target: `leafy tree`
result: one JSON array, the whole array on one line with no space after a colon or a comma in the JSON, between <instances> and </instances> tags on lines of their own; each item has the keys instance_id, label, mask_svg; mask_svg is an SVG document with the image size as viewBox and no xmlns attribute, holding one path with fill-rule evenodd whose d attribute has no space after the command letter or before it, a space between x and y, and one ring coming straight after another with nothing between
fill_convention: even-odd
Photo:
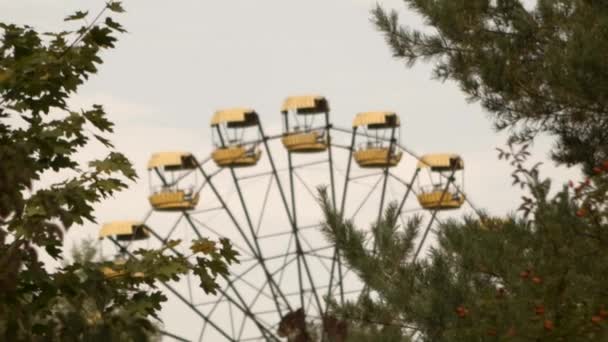
<instances>
[{"instance_id":1,"label":"leafy tree","mask_svg":"<svg viewBox=\"0 0 608 342\"><path fill-rule=\"evenodd\" d=\"M226 239L218 246L208 240L195 241L192 247L195 262L183 255L167 255L164 250L135 250L134 256L123 263L109 261L76 263L49 272L38 255L45 254L56 260L62 260L61 248L65 231L86 221L95 222L93 205L125 188L127 181L136 179L136 174L128 160L113 148L106 135L112 132L113 127L100 104L87 109L73 109L68 106L68 100L87 79L98 71L102 52L114 47L117 33L125 32L123 27L113 19L114 15L124 11L119 1L109 1L101 12L87 23L88 12L76 12L65 20L85 22L77 31L39 34L33 27L0 23L0 340L15 341L145 340L153 327L149 318L156 316L166 298L156 287L157 283L176 279L190 270L200 277L202 290L213 294L217 288L216 277L227 275L227 265L236 261L236 253ZM74 155L86 148L92 138L100 142L109 149L107 157L80 165ZM52 173L63 176L62 180L47 187L39 186ZM169 246L176 246L180 241L172 241Z\"/></svg>"},{"instance_id":2,"label":"leafy tree","mask_svg":"<svg viewBox=\"0 0 608 342\"><path fill-rule=\"evenodd\" d=\"M120 312L120 309L105 313L98 311L96 302L100 298L80 296L74 300L74 298L57 298L57 302L54 307L54 316L73 317L77 319L84 318L87 324L94 326L100 330L107 330L112 338L116 338L120 340L128 340L134 337L133 330L143 335L137 337L138 340L161 341L160 327L158 323L143 319L139 315L131 316L129 312ZM64 266L75 265L80 265L77 267L98 268L100 261L108 261L99 258L98 253L98 244L93 240L85 239L71 249L71 262L64 261ZM102 269L107 277L116 276L120 274L108 268ZM117 326L112 325L113 321L117 321L121 324ZM138 325L143 325L145 329L139 328ZM126 325L127 330L122 330Z\"/></svg>"},{"instance_id":3,"label":"leafy tree","mask_svg":"<svg viewBox=\"0 0 608 342\"><path fill-rule=\"evenodd\" d=\"M511 159L521 184L531 192L520 208L522 214L499 218L483 216L449 220L440 225L437 244L424 260L412 261L412 253L420 221L416 218L409 220L406 227L399 227L395 205L389 206L382 221L371 228L371 235L358 229L349 221L342 221L339 212L334 211L325 191L320 191L320 201L324 208L326 219L324 230L330 239L335 242L347 261L369 289L359 300L341 307L334 304L335 314L350 322L366 322L370 329L399 327L393 340L402 340L410 336L423 341L599 341L608 339L608 293L604 285L608 283L608 256L605 252L608 242L608 162L593 169L594 175L572 188L566 187L553 197L549 197L550 181L540 179L536 169L526 170L520 150L503 156ZM380 330L376 338L390 340ZM375 241L375 249L368 248L371 241Z\"/></svg>"},{"instance_id":4,"label":"leafy tree","mask_svg":"<svg viewBox=\"0 0 608 342\"><path fill-rule=\"evenodd\" d=\"M524 0L403 0L408 7L423 17L425 22L432 30L415 30L401 25L396 11L387 10L378 5L373 12L373 20L376 26L385 36L394 56L412 66L419 60L434 61L434 76L441 80L455 80L471 101L479 101L492 116L497 130L510 129L512 142L529 142L540 133L547 133L558 137L551 154L555 161L568 165L581 164L588 175L592 168L608 158L608 97L605 91L608 87L608 65L604 62L608 51L608 2L587 0L537 0L531 9L524 7Z\"/></svg>"}]
</instances>

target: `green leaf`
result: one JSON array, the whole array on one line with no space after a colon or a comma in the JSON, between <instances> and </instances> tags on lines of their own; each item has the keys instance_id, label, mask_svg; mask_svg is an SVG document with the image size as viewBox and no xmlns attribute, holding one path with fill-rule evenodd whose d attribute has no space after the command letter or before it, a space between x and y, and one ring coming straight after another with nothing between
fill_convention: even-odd
<instances>
[{"instance_id":1,"label":"green leaf","mask_svg":"<svg viewBox=\"0 0 608 342\"><path fill-rule=\"evenodd\" d=\"M112 132L113 123L109 121L106 117L106 113L101 105L93 105L93 109L86 111L82 110L82 115L92 124L98 129L103 132Z\"/></svg>"},{"instance_id":2,"label":"green leaf","mask_svg":"<svg viewBox=\"0 0 608 342\"><path fill-rule=\"evenodd\" d=\"M111 2L107 4L107 8L113 12L120 13L126 12L122 6L121 2L117 1L111 1Z\"/></svg>"},{"instance_id":3,"label":"green leaf","mask_svg":"<svg viewBox=\"0 0 608 342\"><path fill-rule=\"evenodd\" d=\"M1 84L9 79L10 79L12 73L10 69L0 69L0 84Z\"/></svg>"},{"instance_id":4,"label":"green leaf","mask_svg":"<svg viewBox=\"0 0 608 342\"><path fill-rule=\"evenodd\" d=\"M119 153L115 152L111 152L105 159L101 160L96 160L89 162L89 166L94 168L97 173L111 174L115 172L119 172L129 179L133 180L137 177L136 173L128 159L123 155Z\"/></svg>"},{"instance_id":5,"label":"green leaf","mask_svg":"<svg viewBox=\"0 0 608 342\"><path fill-rule=\"evenodd\" d=\"M109 27L116 31L123 33L127 32L126 31L123 27L123 26L119 24L120 23L114 21L109 17L107 17L105 21L105 24Z\"/></svg>"},{"instance_id":6,"label":"green leaf","mask_svg":"<svg viewBox=\"0 0 608 342\"><path fill-rule=\"evenodd\" d=\"M94 26L88 32L87 36L83 40L89 43L91 42L101 47L109 48L113 48L116 38L111 35L112 30L106 27L102 27Z\"/></svg>"},{"instance_id":7,"label":"green leaf","mask_svg":"<svg viewBox=\"0 0 608 342\"><path fill-rule=\"evenodd\" d=\"M107 139L101 136L94 134L94 137L101 143L105 146L109 148L113 148L114 147L112 143Z\"/></svg>"},{"instance_id":8,"label":"green leaf","mask_svg":"<svg viewBox=\"0 0 608 342\"><path fill-rule=\"evenodd\" d=\"M216 251L215 242L205 238L202 239L194 242L190 248L194 253L198 253L209 254L213 253Z\"/></svg>"},{"instance_id":9,"label":"green leaf","mask_svg":"<svg viewBox=\"0 0 608 342\"><path fill-rule=\"evenodd\" d=\"M170 240L166 242L165 248L174 248L180 244L181 243L181 239L176 239L178 240Z\"/></svg>"},{"instance_id":10,"label":"green leaf","mask_svg":"<svg viewBox=\"0 0 608 342\"><path fill-rule=\"evenodd\" d=\"M237 257L239 254L232 246L229 239L225 238L220 238L220 242L222 246L220 253L228 263L239 263Z\"/></svg>"},{"instance_id":11,"label":"green leaf","mask_svg":"<svg viewBox=\"0 0 608 342\"><path fill-rule=\"evenodd\" d=\"M88 14L90 12L86 11L85 12L79 11L78 11L73 14L65 18L64 21L70 21L79 20L85 18Z\"/></svg>"}]
</instances>

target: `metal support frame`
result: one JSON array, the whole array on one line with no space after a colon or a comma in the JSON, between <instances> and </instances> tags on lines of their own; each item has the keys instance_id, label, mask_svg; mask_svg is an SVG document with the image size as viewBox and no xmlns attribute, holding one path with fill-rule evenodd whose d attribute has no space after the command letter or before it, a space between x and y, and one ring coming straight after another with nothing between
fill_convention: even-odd
<instances>
[{"instance_id":1,"label":"metal support frame","mask_svg":"<svg viewBox=\"0 0 608 342\"><path fill-rule=\"evenodd\" d=\"M342 264L340 261L340 252L336 246L334 249L334 257L333 257L330 275L330 280L328 290L328 297L330 297L333 289L333 279L334 269L337 262L338 268L338 282L340 293L340 303L344 305L344 296L342 268ZM352 156L355 144L357 127L353 127L351 142L350 146L344 185L342 195L340 214L340 219L343 220L346 201L346 197L348 188L350 172L352 163ZM334 201L335 204L335 198Z\"/></svg>"},{"instance_id":2,"label":"metal support frame","mask_svg":"<svg viewBox=\"0 0 608 342\"><path fill-rule=\"evenodd\" d=\"M332 296L335 286L339 285L340 303L344 303L343 277L350 272L343 273L340 252L336 246L327 246L334 249L333 257L318 255L300 232L303 227L298 226L297 208L294 176L298 178L311 194L315 196L294 169L328 162L330 181L332 205L335 212L337 204L332 146L347 149L349 153L339 214L343 220L349 184L356 179L371 176L367 175L350 177L357 136L373 137L386 142L390 142L386 165L382 171L372 175L383 175L375 184L361 206L363 206L373 191L377 191L378 184L383 179L380 203L378 210L377 224L381 221L388 184L388 176L397 177L389 171L392 151L396 146L420 161L420 157L394 139L397 127L392 127L390 139L383 137L375 137L366 132L358 132L356 127L348 129L333 126L329 120L329 113L325 112L325 125L314 129L324 128L328 146L327 159L297 165L293 163L292 152L288 151L288 167L284 169L277 169L267 140L281 138L284 134L268 136L264 134L262 123L258 122L260 137L247 143L263 143L271 166L271 171L260 173L246 174L239 177L232 166L228 167L250 232L249 238L211 180L222 168L212 173L206 173L203 166L210 158L197 163L197 168L206 179L202 186L209 185L222 206L211 210L225 210L253 255L251 261L256 260L262 267L267 281L259 286L246 281L243 277L259 265L253 264L246 271L232 274L225 287L219 289L220 299L208 303L215 303L212 313L203 314L197 307L201 304L193 305L192 294L189 300L168 284L162 284L179 299L188 306L207 323L230 341L240 340L246 320L250 319L258 328L264 339L278 341L271 324L257 317L260 312L250 310L261 295L273 301L278 314L283 317L282 309L292 310L288 297L299 296L300 305L304 310L315 300L322 318L329 308L323 308L317 291L326 287L328 298ZM259 241L264 237L259 235L260 222L255 228L240 184L241 180L258 177L270 174L267 193L272 186L272 177L275 178L282 202L291 226L290 241L285 253L277 256L285 259L281 267L271 273L265 263L273 257L264 256ZM212 322L210 318L219 303L229 304L231 321L233 319L232 304L244 314L238 338L232 321L232 336L223 328ZM316 287L306 255L320 258L324 257L331 261L331 270L321 261L323 266L330 274L329 285ZM297 261L299 292L285 294L280 287L284 272L293 261ZM413 185L421 170L417 168L409 183L398 179L407 189L400 202L398 212L400 216L410 192L416 193ZM247 303L234 286L236 282L243 282L258 292L251 303ZM433 212L413 258L414 262L421 251L433 223L438 220L438 212L441 208L436 208ZM351 134L351 147L333 144L331 130ZM443 202L451 184L455 186L458 192L464 194L454 182L454 167L449 177L442 174L441 177L449 179L438 202ZM289 172L290 199L291 209L278 172ZM151 233L164 245L181 221L177 220L166 237L162 238L151 229ZM181 218L185 218L198 237L202 237L189 213L184 210ZM226 146L219 126L216 127L222 147ZM285 132L289 131L288 113L284 113ZM174 185L193 172L187 172L170 184ZM111 239L121 250L131 255L126 247ZM169 184L157 168L154 169L165 185ZM304 252L302 241L307 243L311 251ZM263 290L267 286L271 290L272 298ZM292 238L295 245L295 252L290 252ZM307 291L312 294L305 302L304 296ZM281 280L277 283L274 278L280 273ZM479 214L476 208L465 197L475 212ZM307 276L310 287L304 285ZM170 248L174 253L181 255L176 249ZM170 333L162 332L168 336L175 337ZM227 294L229 288L234 294ZM206 329L202 328L201 337ZM365 287L361 293L369 290ZM265 199L262 207L266 207ZM288 257L295 254L293 258Z\"/></svg>"},{"instance_id":3,"label":"metal support frame","mask_svg":"<svg viewBox=\"0 0 608 342\"><path fill-rule=\"evenodd\" d=\"M382 212L384 208L385 194L388 181L388 175L390 166L390 162L392 149L394 147L395 141L394 135L395 135L396 126L393 126L391 132L391 137L389 145L389 149L387 155L387 161L386 159L387 164L384 169L383 174L383 182L379 209L377 218L376 225L379 225L382 217ZM374 238L374 252L376 248L376 242Z\"/></svg>"},{"instance_id":4,"label":"metal support frame","mask_svg":"<svg viewBox=\"0 0 608 342\"><path fill-rule=\"evenodd\" d=\"M289 180L291 199L291 212L293 224L297 228L297 215L295 199L295 195L293 175L294 171L292 161L292 152L288 150L288 164ZM304 299L304 295L302 277L302 261L303 255L300 248L296 243L297 261L298 281L300 293L300 307L305 309ZM288 127L288 113L284 113L285 126Z\"/></svg>"},{"instance_id":5,"label":"metal support frame","mask_svg":"<svg viewBox=\"0 0 608 342\"><path fill-rule=\"evenodd\" d=\"M291 151L288 151L288 166L289 178L291 197L291 206L292 210L291 212L293 225L297 227L297 213L295 203L295 196L293 176L293 167L292 160ZM303 256L300 249L296 243L297 263L298 281L299 289L300 307L303 308L305 307L304 302L304 296L302 276L302 263L301 259ZM284 111L283 115L285 127L285 132L289 132L289 122L288 113Z\"/></svg>"},{"instance_id":6,"label":"metal support frame","mask_svg":"<svg viewBox=\"0 0 608 342\"><path fill-rule=\"evenodd\" d=\"M239 198L249 229L251 235L257 252L257 260L262 267L265 275L277 310L280 316L283 316L279 301L276 294L281 297L287 307L291 310L290 304L289 303L276 283L270 274L266 265L264 259L248 209L241 189L240 184L235 172L234 167L230 166L230 172L238 194ZM222 147L226 147L219 125L215 125Z\"/></svg>"},{"instance_id":7,"label":"metal support frame","mask_svg":"<svg viewBox=\"0 0 608 342\"><path fill-rule=\"evenodd\" d=\"M282 187L280 179L276 170L276 166L268 145L268 139L264 133L261 122L258 122L258 126L272 170L277 183L277 187L279 191L280 195L294 234L296 250L300 257L311 286L313 295L320 311L322 311L322 306L315 288L314 281L307 262L302 252L301 241L300 243L298 228L291 214L287 201L283 187Z\"/></svg>"},{"instance_id":8,"label":"metal support frame","mask_svg":"<svg viewBox=\"0 0 608 342\"><path fill-rule=\"evenodd\" d=\"M404 195L401 201L397 212L400 216L406 201L409 195L412 190L414 181L415 181L421 169L417 168L416 169L407 187L406 193Z\"/></svg>"},{"instance_id":9,"label":"metal support frame","mask_svg":"<svg viewBox=\"0 0 608 342\"><path fill-rule=\"evenodd\" d=\"M161 329L161 330L157 331L162 335L167 336L179 341L187 342L191 342L189 340L174 334Z\"/></svg>"},{"instance_id":10,"label":"metal support frame","mask_svg":"<svg viewBox=\"0 0 608 342\"><path fill-rule=\"evenodd\" d=\"M326 125L326 129L328 148L328 152L330 175L330 181L332 200L332 204L334 211L337 209L337 202L335 184L333 163L332 144L331 130L332 126L329 120L329 113L327 112L325 113ZM341 264L339 261L340 257L339 252L334 246L334 256L332 259L332 263L330 273L330 284L328 292L328 299L331 294L331 284L333 281L333 275L336 261L336 259L339 265L338 276L338 284L340 284L341 301L343 301L342 273Z\"/></svg>"}]
</instances>

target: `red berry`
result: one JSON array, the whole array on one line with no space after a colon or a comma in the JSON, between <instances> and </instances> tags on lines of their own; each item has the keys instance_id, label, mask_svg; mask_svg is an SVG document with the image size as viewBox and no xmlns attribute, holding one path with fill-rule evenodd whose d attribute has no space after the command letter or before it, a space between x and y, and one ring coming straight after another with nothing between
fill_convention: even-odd
<instances>
[{"instance_id":1,"label":"red berry","mask_svg":"<svg viewBox=\"0 0 608 342\"><path fill-rule=\"evenodd\" d=\"M542 283L542 278L541 278L537 276L536 276L532 278L532 280L535 284L539 284Z\"/></svg>"},{"instance_id":2,"label":"red berry","mask_svg":"<svg viewBox=\"0 0 608 342\"><path fill-rule=\"evenodd\" d=\"M593 318L591 319L593 323L598 324L604 319L600 316L595 315L591 317Z\"/></svg>"},{"instance_id":3,"label":"red berry","mask_svg":"<svg viewBox=\"0 0 608 342\"><path fill-rule=\"evenodd\" d=\"M594 166L593 171L595 174L599 174L602 173L602 169L599 167L595 167Z\"/></svg>"},{"instance_id":4,"label":"red berry","mask_svg":"<svg viewBox=\"0 0 608 342\"><path fill-rule=\"evenodd\" d=\"M530 272L528 271L523 271L520 273L520 277L524 279L528 278L530 274Z\"/></svg>"},{"instance_id":5,"label":"red berry","mask_svg":"<svg viewBox=\"0 0 608 342\"><path fill-rule=\"evenodd\" d=\"M602 309L599 310L599 315L603 318L607 318L608 316L608 310Z\"/></svg>"},{"instance_id":6,"label":"red berry","mask_svg":"<svg viewBox=\"0 0 608 342\"><path fill-rule=\"evenodd\" d=\"M586 214L587 213L585 209L583 208L579 208L581 209L577 210L576 215L578 217L584 217Z\"/></svg>"},{"instance_id":7,"label":"red berry","mask_svg":"<svg viewBox=\"0 0 608 342\"><path fill-rule=\"evenodd\" d=\"M464 308L463 306L459 306L456 310L457 315L462 318L466 317L468 314L469 313L468 309Z\"/></svg>"},{"instance_id":8,"label":"red berry","mask_svg":"<svg viewBox=\"0 0 608 342\"><path fill-rule=\"evenodd\" d=\"M543 325L544 325L545 330L546 330L550 331L554 329L554 325L552 321L550 320L545 320Z\"/></svg>"},{"instance_id":9,"label":"red berry","mask_svg":"<svg viewBox=\"0 0 608 342\"><path fill-rule=\"evenodd\" d=\"M537 305L535 308L535 314L538 315L543 315L545 311L544 308L545 307L541 305Z\"/></svg>"}]
</instances>

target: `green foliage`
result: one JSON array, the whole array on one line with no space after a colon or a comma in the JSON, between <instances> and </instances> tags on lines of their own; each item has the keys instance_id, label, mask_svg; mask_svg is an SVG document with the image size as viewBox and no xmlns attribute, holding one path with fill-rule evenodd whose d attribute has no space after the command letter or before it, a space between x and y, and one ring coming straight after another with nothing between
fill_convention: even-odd
<instances>
[{"instance_id":1,"label":"green foliage","mask_svg":"<svg viewBox=\"0 0 608 342\"><path fill-rule=\"evenodd\" d=\"M558 137L552 154L555 161L569 165L581 164L589 175L593 166L608 158L608 98L604 90L608 87L608 68L604 58L608 53L608 5L606 1L547 0L535 1L535 8L528 10L519 0L403 0L408 7L420 15L433 30L418 31L402 26L395 11L386 11L379 4L373 12L373 20L376 26L385 36L394 56L411 66L420 60L435 62L434 76L441 80L455 80L472 101L479 101L492 115L497 129L511 129L511 141L527 142L543 131Z\"/></svg>"},{"instance_id":2,"label":"green foliage","mask_svg":"<svg viewBox=\"0 0 608 342\"><path fill-rule=\"evenodd\" d=\"M158 250L139 250L132 252L127 260L107 261L94 261L90 251L76 256L76 262L50 272L37 256L42 253L57 261L63 259L61 248L65 231L86 222L95 222L94 205L122 190L138 176L125 156L115 150L107 136L114 130L101 104L87 109L74 110L67 105L69 99L87 79L98 71L102 52L115 47L117 33L125 32L124 28L109 16L98 23L105 13L119 13L125 11L118 1L110 1L99 15L87 22L88 12L79 11L67 17L65 21L86 23L74 32L65 32L40 34L31 27L0 23L0 331L0 341L147 341L155 329L150 318L156 317L166 297L157 288L158 283L176 279L190 271L200 276L202 290L215 294L217 278L227 276L229 264L236 262L237 254L227 240L220 240L220 248L204 249L197 241L193 250L196 263L180 253L169 254L180 241ZM88 161L84 166L76 160L76 154L85 148L93 138L109 149L106 158ZM46 187L40 186L50 174L61 176L61 180Z\"/></svg>"},{"instance_id":3,"label":"green foliage","mask_svg":"<svg viewBox=\"0 0 608 342\"><path fill-rule=\"evenodd\" d=\"M608 293L604 290L608 280L608 256L605 252L608 240L608 214L606 210L606 196L608 192L608 162L595 168L595 175L580 183L575 189L566 188L549 198L550 180L540 180L535 169L527 170L516 156L520 181L531 193L520 209L524 215L512 215L506 218L480 217L466 217L462 220L450 220L440 225L437 244L422 261L412 261L412 249L419 222L417 218L411 219L405 229L399 227L393 205L389 207L382 221L373 227L371 238L347 221L342 222L340 214L334 211L325 191L321 191L320 199L325 209L326 223L324 230L369 289L359 300L340 307L333 303L333 309L339 317L365 327L378 338L387 339L382 331L375 333L372 329L391 329L403 338L413 333L423 341L476 341L501 340L524 341L598 341L608 339ZM374 238L377 242L375 251L367 246Z\"/></svg>"}]
</instances>

